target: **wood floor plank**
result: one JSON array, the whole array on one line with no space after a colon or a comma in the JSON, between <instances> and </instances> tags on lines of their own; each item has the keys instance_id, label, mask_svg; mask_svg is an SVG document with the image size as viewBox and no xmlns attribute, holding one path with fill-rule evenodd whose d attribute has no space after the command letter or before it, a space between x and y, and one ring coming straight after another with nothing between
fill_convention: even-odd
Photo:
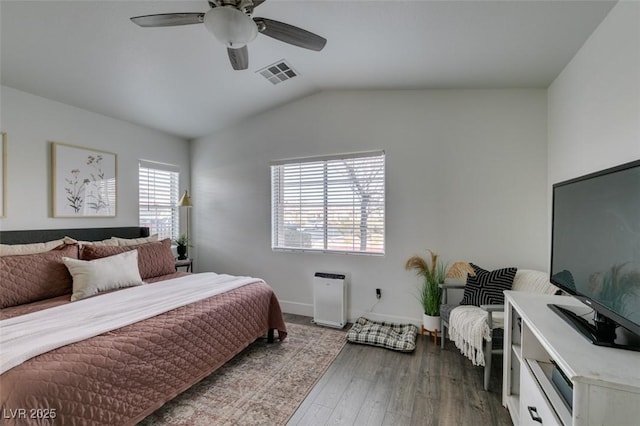
<instances>
[{"instance_id":1,"label":"wood floor plank","mask_svg":"<svg viewBox=\"0 0 640 426\"><path fill-rule=\"evenodd\" d=\"M333 412L331 408L316 404L312 404L305 413L300 419L296 419L292 418L288 423L288 425L305 426L316 426L326 425L329 419Z\"/></svg>"},{"instance_id":2,"label":"wood floor plank","mask_svg":"<svg viewBox=\"0 0 640 426\"><path fill-rule=\"evenodd\" d=\"M382 425L383 420L389 404L397 378L394 369L378 364L378 368L373 377L373 384L362 405L354 424L357 425Z\"/></svg>"},{"instance_id":3,"label":"wood floor plank","mask_svg":"<svg viewBox=\"0 0 640 426\"><path fill-rule=\"evenodd\" d=\"M489 392L483 390L483 368L473 366L458 350L452 342L447 341L444 349L434 344L433 340L418 338L415 352L408 354L365 345L347 344L343 350L310 392L288 424L293 425L387 425L400 426L405 425L436 426L459 425L491 425L500 426L511 425L508 411L501 406L501 356L495 356ZM291 319L286 313L285 320L308 324L310 318L296 315Z\"/></svg>"},{"instance_id":4,"label":"wood floor plank","mask_svg":"<svg viewBox=\"0 0 640 426\"><path fill-rule=\"evenodd\" d=\"M327 382L319 393L314 397L314 403L335 409L352 379L355 367L360 361L360 357L357 350L350 350L351 348L347 346L350 349L343 352L340 357L340 363L332 374L332 378Z\"/></svg>"},{"instance_id":5,"label":"wood floor plank","mask_svg":"<svg viewBox=\"0 0 640 426\"><path fill-rule=\"evenodd\" d=\"M395 412L387 411L383 420L382 425L385 426L411 426L411 417Z\"/></svg>"},{"instance_id":6,"label":"wood floor plank","mask_svg":"<svg viewBox=\"0 0 640 426\"><path fill-rule=\"evenodd\" d=\"M388 350L384 348L361 345L356 345L359 346L361 356L366 358L366 362L360 362L357 364L353 373L355 377L367 380L371 380L371 377L374 376L379 369L385 354Z\"/></svg>"},{"instance_id":7,"label":"wood floor plank","mask_svg":"<svg viewBox=\"0 0 640 426\"><path fill-rule=\"evenodd\" d=\"M409 418L411 417L417 388L418 378L422 361L423 346L417 345L416 351L412 354L399 353L396 358L402 362L402 367L398 368L396 373L398 377L389 404L388 410Z\"/></svg>"},{"instance_id":8,"label":"wood floor plank","mask_svg":"<svg viewBox=\"0 0 640 426\"><path fill-rule=\"evenodd\" d=\"M344 367L344 358L349 357L348 350L346 353L343 349L344 355L343 353L339 354L335 361L332 363L324 374L318 381L315 385L313 389L309 393L304 401L310 400L314 400L323 390L326 385L331 382L336 374L341 374L341 372Z\"/></svg>"},{"instance_id":9,"label":"wood floor plank","mask_svg":"<svg viewBox=\"0 0 640 426\"><path fill-rule=\"evenodd\" d=\"M352 424L356 426L381 426L385 415L388 402L384 402L373 399L365 399L356 418Z\"/></svg>"},{"instance_id":10,"label":"wood floor plank","mask_svg":"<svg viewBox=\"0 0 640 426\"><path fill-rule=\"evenodd\" d=\"M371 381L353 377L343 396L330 417L327 424L332 425L353 425L367 395L372 385Z\"/></svg>"}]
</instances>

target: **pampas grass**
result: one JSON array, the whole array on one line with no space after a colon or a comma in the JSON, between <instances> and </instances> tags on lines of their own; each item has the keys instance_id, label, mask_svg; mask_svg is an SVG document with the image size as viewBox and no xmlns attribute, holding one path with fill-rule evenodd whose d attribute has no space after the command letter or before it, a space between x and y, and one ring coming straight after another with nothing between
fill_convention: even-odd
<instances>
[{"instance_id":1,"label":"pampas grass","mask_svg":"<svg viewBox=\"0 0 640 426\"><path fill-rule=\"evenodd\" d=\"M426 276L430 272L430 268L425 259L419 256L415 255L406 261L405 266L406 271L411 269L415 270L417 275Z\"/></svg>"},{"instance_id":2,"label":"pampas grass","mask_svg":"<svg viewBox=\"0 0 640 426\"><path fill-rule=\"evenodd\" d=\"M414 270L418 276L422 277L423 280L418 293L417 297L423 307L424 313L431 316L439 316L440 306L441 302L442 290L438 285L444 281L445 273L445 267L442 263L438 261L438 254L431 250L427 250L430 258L430 262L421 256L415 255L408 259L405 263L405 270Z\"/></svg>"},{"instance_id":3,"label":"pampas grass","mask_svg":"<svg viewBox=\"0 0 640 426\"><path fill-rule=\"evenodd\" d=\"M466 279L468 275L472 276L476 275L473 269L467 262L460 261L456 261L450 267L446 274L446 278Z\"/></svg>"}]
</instances>

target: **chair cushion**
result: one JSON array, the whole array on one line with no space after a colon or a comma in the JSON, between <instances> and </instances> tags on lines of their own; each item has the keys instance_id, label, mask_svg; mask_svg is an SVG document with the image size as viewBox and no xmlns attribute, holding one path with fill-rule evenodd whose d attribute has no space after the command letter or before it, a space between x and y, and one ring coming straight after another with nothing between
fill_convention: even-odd
<instances>
[{"instance_id":1,"label":"chair cushion","mask_svg":"<svg viewBox=\"0 0 640 426\"><path fill-rule=\"evenodd\" d=\"M513 267L500 269L492 271L488 271L473 264L471 265L475 272L475 276L467 275L467 281L465 286L463 298L460 305L470 305L479 306L485 304L504 304L504 296L503 291L511 289L518 268Z\"/></svg>"},{"instance_id":2,"label":"chair cushion","mask_svg":"<svg viewBox=\"0 0 640 426\"><path fill-rule=\"evenodd\" d=\"M442 304L440 307L440 312L441 320L444 322L448 324L451 311L456 307L459 305L453 304Z\"/></svg>"},{"instance_id":3,"label":"chair cushion","mask_svg":"<svg viewBox=\"0 0 640 426\"><path fill-rule=\"evenodd\" d=\"M361 317L356 320L353 326L348 332L346 336L348 342L367 344L404 352L410 352L414 350L416 345L416 336L418 332L418 328L412 324L398 324L383 322L377 322Z\"/></svg>"},{"instance_id":4,"label":"chair cushion","mask_svg":"<svg viewBox=\"0 0 640 426\"><path fill-rule=\"evenodd\" d=\"M550 283L548 273L534 270L519 269L515 276L512 289L515 291L522 291L539 293L550 294L554 294L558 291L557 287Z\"/></svg>"}]
</instances>

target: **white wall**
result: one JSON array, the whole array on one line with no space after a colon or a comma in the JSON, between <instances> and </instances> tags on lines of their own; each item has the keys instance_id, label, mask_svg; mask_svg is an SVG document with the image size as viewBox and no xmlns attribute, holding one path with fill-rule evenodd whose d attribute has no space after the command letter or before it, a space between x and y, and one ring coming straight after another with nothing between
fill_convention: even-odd
<instances>
[{"instance_id":1,"label":"white wall","mask_svg":"<svg viewBox=\"0 0 640 426\"><path fill-rule=\"evenodd\" d=\"M189 145L187 141L153 130L19 91L2 85L1 100L2 121L0 127L7 135L8 142L7 155L7 206L6 217L0 220L0 227L4 230L127 226L136 226L138 222L138 159L144 159L175 164L181 169L181 187L189 188ZM72 219L51 217L51 141L60 142L117 153L117 216L113 218Z\"/></svg>"},{"instance_id":2,"label":"white wall","mask_svg":"<svg viewBox=\"0 0 640 426\"><path fill-rule=\"evenodd\" d=\"M554 183L627 162L640 158L640 3L624 1L616 5L548 89L548 171L549 191Z\"/></svg>"},{"instance_id":3,"label":"white wall","mask_svg":"<svg viewBox=\"0 0 640 426\"><path fill-rule=\"evenodd\" d=\"M410 91L345 91L320 93L259 115L214 135L192 142L193 219L197 269L263 277L274 288L286 311L311 314L313 273L318 270L350 273L350 319L357 317L375 302L375 287L382 288L382 300L374 311L382 319L418 321L422 313L414 295L418 279L403 269L405 259L428 248L438 250L445 261L468 260L488 268L516 265L520 267L546 269L548 254L546 236L546 96L544 90L414 90ZM372 150L383 149L387 152L387 189L386 256L380 257L272 252L270 248L270 160L286 158Z\"/></svg>"}]
</instances>

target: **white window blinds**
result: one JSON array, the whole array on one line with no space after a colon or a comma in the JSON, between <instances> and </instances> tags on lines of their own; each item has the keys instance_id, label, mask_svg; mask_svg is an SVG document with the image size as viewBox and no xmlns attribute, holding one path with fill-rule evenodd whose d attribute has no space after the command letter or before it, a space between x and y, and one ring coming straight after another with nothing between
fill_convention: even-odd
<instances>
[{"instance_id":1,"label":"white window blinds","mask_svg":"<svg viewBox=\"0 0 640 426\"><path fill-rule=\"evenodd\" d=\"M385 234L385 155L383 151L364 153L339 155L328 157L275 161L271 165L272 199L272 249L281 249L372 254L384 254Z\"/></svg>"},{"instance_id":2,"label":"white window blinds","mask_svg":"<svg viewBox=\"0 0 640 426\"><path fill-rule=\"evenodd\" d=\"M139 165L139 220L140 226L149 226L151 235L157 233L160 239L168 238L177 239L179 230L179 211L177 205L179 194L179 170L177 166L140 160Z\"/></svg>"}]
</instances>

